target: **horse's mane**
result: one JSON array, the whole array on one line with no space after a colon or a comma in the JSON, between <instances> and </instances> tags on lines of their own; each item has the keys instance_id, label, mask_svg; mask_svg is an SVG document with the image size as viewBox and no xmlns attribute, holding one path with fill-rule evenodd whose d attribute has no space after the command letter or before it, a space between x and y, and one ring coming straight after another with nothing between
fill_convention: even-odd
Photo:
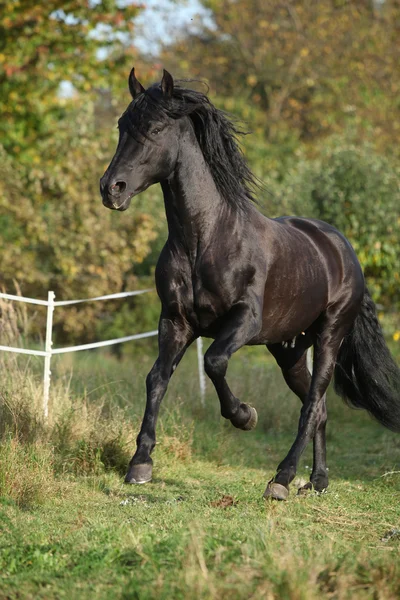
<instances>
[{"instance_id":1,"label":"horse's mane","mask_svg":"<svg viewBox=\"0 0 400 600\"><path fill-rule=\"evenodd\" d=\"M238 141L238 137L246 133L235 124L232 117L228 116L225 112L216 108L203 93L177 85L174 86L172 98L165 98L160 92L160 84L155 84L135 99L127 109L126 113L132 126L132 132L139 129L145 136L149 121L160 119L165 115L176 120L187 115L193 124L194 132L218 190L222 197L233 207L239 209L244 209L249 206L250 201L256 202L254 193L260 186L258 179L251 171L241 150Z\"/></svg>"}]
</instances>

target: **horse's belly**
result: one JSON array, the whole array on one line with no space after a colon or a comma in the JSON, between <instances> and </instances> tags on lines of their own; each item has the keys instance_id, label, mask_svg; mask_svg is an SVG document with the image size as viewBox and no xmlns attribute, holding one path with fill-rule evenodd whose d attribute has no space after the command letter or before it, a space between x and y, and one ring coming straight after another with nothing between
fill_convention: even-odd
<instances>
[{"instance_id":1,"label":"horse's belly","mask_svg":"<svg viewBox=\"0 0 400 600\"><path fill-rule=\"evenodd\" d=\"M326 286L322 284L320 286L297 292L295 298L286 297L279 299L272 299L266 298L263 309L262 326L260 333L251 340L251 344L286 342L307 331L317 320L326 308L328 301L328 290Z\"/></svg>"}]
</instances>

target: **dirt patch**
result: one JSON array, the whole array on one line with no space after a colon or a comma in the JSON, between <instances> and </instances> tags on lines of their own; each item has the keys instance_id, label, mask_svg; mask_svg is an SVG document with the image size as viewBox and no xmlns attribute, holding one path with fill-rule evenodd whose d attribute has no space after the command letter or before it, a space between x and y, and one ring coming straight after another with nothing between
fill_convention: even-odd
<instances>
[{"instance_id":1,"label":"dirt patch","mask_svg":"<svg viewBox=\"0 0 400 600\"><path fill-rule=\"evenodd\" d=\"M211 506L218 508L226 509L227 508L231 506L235 506L239 503L232 496L228 495L224 495L218 500L214 500L216 501L211 502Z\"/></svg>"}]
</instances>

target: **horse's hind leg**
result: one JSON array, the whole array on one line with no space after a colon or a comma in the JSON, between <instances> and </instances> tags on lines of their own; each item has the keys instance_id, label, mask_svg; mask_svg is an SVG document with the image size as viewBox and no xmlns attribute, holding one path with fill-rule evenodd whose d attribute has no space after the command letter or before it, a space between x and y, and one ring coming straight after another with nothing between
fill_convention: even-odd
<instances>
[{"instance_id":1,"label":"horse's hind leg","mask_svg":"<svg viewBox=\"0 0 400 600\"><path fill-rule=\"evenodd\" d=\"M207 351L204 358L205 371L212 381L219 397L221 408L221 414L224 418L229 419L234 426L243 430L251 430L257 425L257 414L255 409L237 399L230 390L225 378L229 359L231 355L255 336L259 331L261 324L261 318L256 317L256 311L250 306L244 303L233 308L219 334Z\"/></svg>"},{"instance_id":2,"label":"horse's hind leg","mask_svg":"<svg viewBox=\"0 0 400 600\"><path fill-rule=\"evenodd\" d=\"M325 433L326 429L327 414L326 407L326 393L321 399L317 417L317 426L313 442L313 467L310 480L316 491L322 491L328 487L328 477L326 465L326 437ZM303 404L306 402L311 383L311 375L307 367L307 356L305 352L294 367L287 369L282 369L283 376L290 389L299 397Z\"/></svg>"},{"instance_id":3,"label":"horse's hind leg","mask_svg":"<svg viewBox=\"0 0 400 600\"><path fill-rule=\"evenodd\" d=\"M311 382L311 375L307 366L307 354L303 347L285 348L280 344L269 345L268 348L275 358L280 367L285 380L288 386L300 399L303 405L306 401ZM326 444L325 433L327 416L326 407L326 399L324 394L321 404L317 427L313 442L313 467L310 479L312 485L316 491L322 491L328 487L328 477L326 465ZM310 484L306 484L303 489L310 489ZM298 341L301 345L302 338Z\"/></svg>"},{"instance_id":4,"label":"horse's hind leg","mask_svg":"<svg viewBox=\"0 0 400 600\"><path fill-rule=\"evenodd\" d=\"M279 465L274 479L268 484L264 496L278 499L282 499L287 493L290 483L295 476L299 459L309 441L314 438L322 414L325 401L325 394L332 377L340 344L355 315L346 316L342 306L331 307L330 312L326 313L317 333L314 349L313 371L310 388L303 405L300 417L297 436L287 456ZM342 324L338 326L338 314L342 316ZM282 491L286 487L286 494Z\"/></svg>"}]
</instances>

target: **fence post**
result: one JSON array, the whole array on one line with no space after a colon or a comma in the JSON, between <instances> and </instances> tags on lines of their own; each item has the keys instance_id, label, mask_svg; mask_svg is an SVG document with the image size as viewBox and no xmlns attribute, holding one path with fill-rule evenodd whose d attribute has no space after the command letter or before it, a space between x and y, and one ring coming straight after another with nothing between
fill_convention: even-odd
<instances>
[{"instance_id":1,"label":"fence post","mask_svg":"<svg viewBox=\"0 0 400 600\"><path fill-rule=\"evenodd\" d=\"M52 345L52 329L53 321L54 303L55 295L53 291L49 291L48 294L47 313L46 336L45 347L46 355L44 361L44 376L43 399L43 407L44 419L48 420L48 409L50 385L51 370L50 369L51 365Z\"/></svg>"},{"instance_id":2,"label":"fence post","mask_svg":"<svg viewBox=\"0 0 400 600\"><path fill-rule=\"evenodd\" d=\"M203 345L202 338L198 336L197 341L198 368L199 374L199 381L201 398L201 402L203 407L205 406L205 400L206 382L204 370L203 349Z\"/></svg>"},{"instance_id":3,"label":"fence post","mask_svg":"<svg viewBox=\"0 0 400 600\"><path fill-rule=\"evenodd\" d=\"M313 352L311 348L311 347L305 352L307 352L306 357L306 362L309 373L312 375L313 371Z\"/></svg>"}]
</instances>

